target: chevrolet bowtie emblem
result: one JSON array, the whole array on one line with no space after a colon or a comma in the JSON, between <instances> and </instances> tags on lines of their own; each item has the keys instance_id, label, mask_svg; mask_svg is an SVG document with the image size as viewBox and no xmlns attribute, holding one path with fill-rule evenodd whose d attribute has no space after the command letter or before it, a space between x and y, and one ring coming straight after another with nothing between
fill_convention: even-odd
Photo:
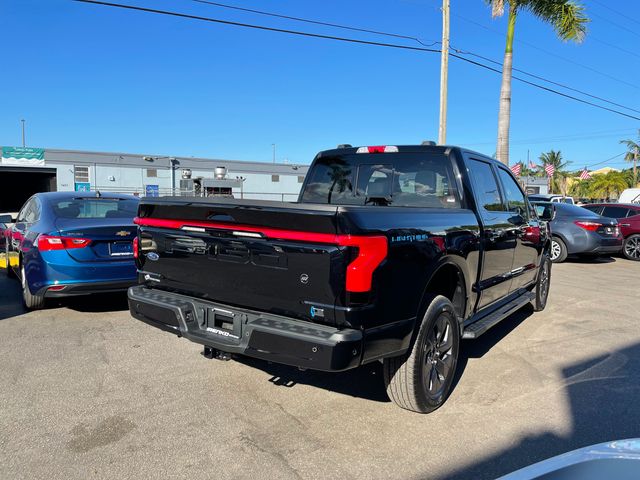
<instances>
[{"instance_id":1,"label":"chevrolet bowtie emblem","mask_svg":"<svg viewBox=\"0 0 640 480\"><path fill-rule=\"evenodd\" d=\"M117 231L115 235L124 237L129 235L132 233L129 231L119 231L118 233Z\"/></svg>"}]
</instances>

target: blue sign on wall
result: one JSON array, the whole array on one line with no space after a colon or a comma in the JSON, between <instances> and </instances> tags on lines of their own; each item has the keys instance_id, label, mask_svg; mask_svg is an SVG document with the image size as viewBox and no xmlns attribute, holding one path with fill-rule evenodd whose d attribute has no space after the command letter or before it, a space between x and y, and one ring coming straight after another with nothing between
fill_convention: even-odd
<instances>
[{"instance_id":1,"label":"blue sign on wall","mask_svg":"<svg viewBox=\"0 0 640 480\"><path fill-rule=\"evenodd\" d=\"M145 188L146 196L153 197L159 197L159 186L157 185L146 185Z\"/></svg>"},{"instance_id":2,"label":"blue sign on wall","mask_svg":"<svg viewBox=\"0 0 640 480\"><path fill-rule=\"evenodd\" d=\"M89 182L75 182L75 191L82 192L89 192L91 186Z\"/></svg>"}]
</instances>

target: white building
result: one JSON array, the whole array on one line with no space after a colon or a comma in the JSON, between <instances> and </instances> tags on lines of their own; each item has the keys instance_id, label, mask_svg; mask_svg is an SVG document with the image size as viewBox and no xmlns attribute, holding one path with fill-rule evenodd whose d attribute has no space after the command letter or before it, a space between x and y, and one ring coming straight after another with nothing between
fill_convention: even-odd
<instances>
[{"instance_id":1,"label":"white building","mask_svg":"<svg viewBox=\"0 0 640 480\"><path fill-rule=\"evenodd\" d=\"M241 198L292 201L297 199L308 165L281 164L272 163L186 157L172 157L164 155L116 153L46 149L3 147L0 165L0 211L14 211L33 193L43 191L95 191L129 193L141 196L152 195L188 194L192 193L181 187L181 179L190 173L191 180L201 178L203 183L210 187L225 185L231 188L235 198ZM216 167L225 167L226 174L223 182L215 180ZM182 187L187 187L190 182L182 182Z\"/></svg>"}]
</instances>

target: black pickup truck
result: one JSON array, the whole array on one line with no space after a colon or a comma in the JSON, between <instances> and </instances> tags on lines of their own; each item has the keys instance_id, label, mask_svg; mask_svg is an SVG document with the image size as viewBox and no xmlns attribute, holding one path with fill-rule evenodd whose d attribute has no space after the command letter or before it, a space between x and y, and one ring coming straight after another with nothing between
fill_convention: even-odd
<instances>
[{"instance_id":1,"label":"black pickup truck","mask_svg":"<svg viewBox=\"0 0 640 480\"><path fill-rule=\"evenodd\" d=\"M509 169L489 157L456 147L422 145L406 146L343 147L318 153L306 177L297 203L177 197L143 198L138 211L138 237L133 244L141 283L128 291L130 311L137 319L205 346L205 354L220 357L238 354L309 369L340 371L382 360L388 396L402 408L426 413L440 406L449 395L463 338L475 338L529 302L538 311L545 307L550 283L549 234L545 223L541 223Z\"/></svg>"}]
</instances>

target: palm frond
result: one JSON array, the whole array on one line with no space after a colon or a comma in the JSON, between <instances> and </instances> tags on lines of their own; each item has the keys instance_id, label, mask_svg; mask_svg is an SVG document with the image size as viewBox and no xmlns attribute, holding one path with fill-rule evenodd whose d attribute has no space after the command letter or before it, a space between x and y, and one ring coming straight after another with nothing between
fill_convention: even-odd
<instances>
[{"instance_id":1,"label":"palm frond","mask_svg":"<svg viewBox=\"0 0 640 480\"><path fill-rule=\"evenodd\" d=\"M571 40L580 43L584 38L586 33L589 20L586 15L584 6L578 3L574 0L521 0L518 6L528 10L533 14L553 27L560 39L567 41Z\"/></svg>"}]
</instances>

